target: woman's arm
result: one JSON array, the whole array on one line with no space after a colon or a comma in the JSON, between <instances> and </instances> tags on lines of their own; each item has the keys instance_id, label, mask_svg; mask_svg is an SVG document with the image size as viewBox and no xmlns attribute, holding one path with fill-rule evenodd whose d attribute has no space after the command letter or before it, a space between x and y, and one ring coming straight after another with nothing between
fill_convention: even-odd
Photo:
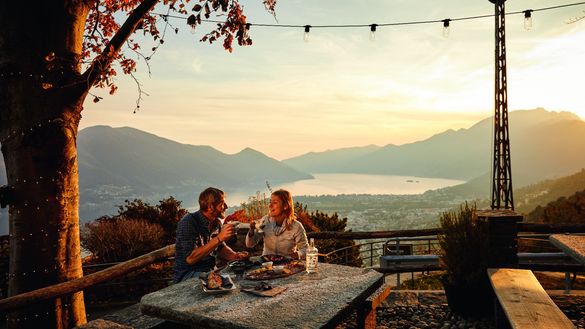
<instances>
[{"instance_id":1,"label":"woman's arm","mask_svg":"<svg viewBox=\"0 0 585 329\"><path fill-rule=\"evenodd\" d=\"M256 245L257 245L260 240L262 236L262 235L257 232L256 229L256 224L253 220L250 224L250 229L246 235L245 242L246 247L248 248L252 248ZM261 225L265 225L264 221L265 221L266 217L263 217L261 221Z\"/></svg>"}]
</instances>

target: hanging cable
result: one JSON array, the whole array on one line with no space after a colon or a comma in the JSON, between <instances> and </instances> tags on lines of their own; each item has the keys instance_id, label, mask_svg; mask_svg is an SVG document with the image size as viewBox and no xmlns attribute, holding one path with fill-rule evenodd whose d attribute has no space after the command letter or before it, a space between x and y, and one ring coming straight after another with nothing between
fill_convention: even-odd
<instances>
[{"instance_id":1,"label":"hanging cable","mask_svg":"<svg viewBox=\"0 0 585 329\"><path fill-rule=\"evenodd\" d=\"M329 25L305 25L283 24L275 24L255 23L251 24L258 27L295 28L304 28L307 34L307 29L316 28L359 28L368 27L372 28L372 25L376 25L376 27L387 26L396 26L415 25L439 23L444 23L445 19L438 19L436 20L406 21L402 22L395 22L375 24L351 24ZM513 15L517 15L521 14L526 15L527 11L533 12L544 11L581 5L585 5L585 1L581 1L581 2L552 6L535 9L525 10L506 13L506 16ZM449 19L450 22L480 19L494 17L494 14L470 16ZM184 16L173 15L157 13L152 14L162 16L166 18L188 19ZM224 21L216 20L202 19L201 22L214 23L224 23Z\"/></svg>"}]
</instances>

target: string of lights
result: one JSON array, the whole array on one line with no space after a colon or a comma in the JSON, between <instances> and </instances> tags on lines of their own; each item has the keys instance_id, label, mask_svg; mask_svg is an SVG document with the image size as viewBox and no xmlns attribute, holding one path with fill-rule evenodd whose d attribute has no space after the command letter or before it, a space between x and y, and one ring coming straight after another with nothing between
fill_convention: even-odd
<instances>
[{"instance_id":1,"label":"string of lights","mask_svg":"<svg viewBox=\"0 0 585 329\"><path fill-rule=\"evenodd\" d=\"M448 36L449 27L451 22L473 20L494 17L494 14L481 15L451 18L425 20L394 22L367 24L343 24L311 25L307 24L303 25L287 24L246 23L245 32L248 33L251 27L286 28L300 28L304 29L304 40L308 42L308 37L311 29L336 28L370 28L370 40L375 39L375 33L378 27L391 26L397 26L416 25L442 23L443 29L443 35ZM526 10L505 13L507 16L523 14L525 19L524 26L528 31L532 26L532 13L539 12L581 5L585 5L585 1ZM153 14L163 17L186 20L188 24L194 32L197 22L194 15L187 17L183 16L158 13ZM224 23L223 21L210 19L201 19L200 22L213 23Z\"/></svg>"}]
</instances>

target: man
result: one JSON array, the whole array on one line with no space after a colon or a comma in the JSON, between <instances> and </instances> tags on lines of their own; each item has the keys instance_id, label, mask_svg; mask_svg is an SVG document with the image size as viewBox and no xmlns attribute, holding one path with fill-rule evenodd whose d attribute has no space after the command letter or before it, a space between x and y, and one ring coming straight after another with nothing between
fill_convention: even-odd
<instances>
[{"instance_id":1,"label":"man","mask_svg":"<svg viewBox=\"0 0 585 329\"><path fill-rule=\"evenodd\" d=\"M198 277L200 273L212 270L215 266L216 258L228 261L243 259L248 256L248 252L235 252L225 244L226 240L234 236L236 232L232 225L222 225L220 219L224 219L227 206L224 192L216 188L209 187L199 194L199 203L200 209L196 212L185 215L180 221L177 226L174 271L174 283L180 282L190 278Z\"/></svg>"}]
</instances>

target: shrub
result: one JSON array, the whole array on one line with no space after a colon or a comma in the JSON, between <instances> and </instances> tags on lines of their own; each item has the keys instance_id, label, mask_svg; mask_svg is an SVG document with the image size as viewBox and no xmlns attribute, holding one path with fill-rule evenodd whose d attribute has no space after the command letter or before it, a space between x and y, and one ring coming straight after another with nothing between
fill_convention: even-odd
<instances>
[{"instance_id":1,"label":"shrub","mask_svg":"<svg viewBox=\"0 0 585 329\"><path fill-rule=\"evenodd\" d=\"M247 202L241 204L242 209L244 210L245 216L250 222L254 220L259 219L268 214L269 210L270 199L266 197L264 193L257 192L255 196L249 197Z\"/></svg>"},{"instance_id":2,"label":"shrub","mask_svg":"<svg viewBox=\"0 0 585 329\"><path fill-rule=\"evenodd\" d=\"M470 206L466 203L460 207L459 211L448 211L441 214L440 219L441 226L443 233L438 236L439 243L441 247L440 258L442 264L446 269L449 282L453 284L474 284L484 279L487 262L489 244L488 243L488 227L486 221L478 219L476 205Z\"/></svg>"},{"instance_id":3,"label":"shrub","mask_svg":"<svg viewBox=\"0 0 585 329\"><path fill-rule=\"evenodd\" d=\"M295 205L295 211L297 218L304 226L307 232L329 231L346 232L347 218L340 219L337 213L331 215L317 210L313 213L308 213L306 207L297 202ZM348 247L347 254L343 253L343 256L329 260L330 263L343 264L354 266L362 266L362 261L359 250L354 240L326 239L318 239L315 242L320 254L326 254L342 248Z\"/></svg>"},{"instance_id":4,"label":"shrub","mask_svg":"<svg viewBox=\"0 0 585 329\"><path fill-rule=\"evenodd\" d=\"M133 201L125 200L125 204L118 206L118 214L114 216L103 216L97 219L98 222L124 220L143 220L150 223L159 225L163 230L164 235L163 238L164 243L169 244L175 243L176 232L177 224L183 216L187 214L187 210L181 207L181 202L172 197L159 201L159 205L153 206L139 199L134 199Z\"/></svg>"},{"instance_id":5,"label":"shrub","mask_svg":"<svg viewBox=\"0 0 585 329\"><path fill-rule=\"evenodd\" d=\"M441 278L445 291L449 308L454 312L464 316L477 317L488 317L493 315L492 309L494 297L486 270L489 247L489 239L488 224L486 220L478 219L476 205L470 206L466 203L456 212L445 212L441 215L440 220L443 233L439 235L439 243L442 249L440 256L441 262L446 269L446 275Z\"/></svg>"},{"instance_id":6,"label":"shrub","mask_svg":"<svg viewBox=\"0 0 585 329\"><path fill-rule=\"evenodd\" d=\"M161 226L157 224L153 224L143 220L110 219L106 221L100 221L90 222L85 225L81 233L81 245L102 262L118 262L134 258L159 248L163 247L165 233Z\"/></svg>"}]
</instances>

